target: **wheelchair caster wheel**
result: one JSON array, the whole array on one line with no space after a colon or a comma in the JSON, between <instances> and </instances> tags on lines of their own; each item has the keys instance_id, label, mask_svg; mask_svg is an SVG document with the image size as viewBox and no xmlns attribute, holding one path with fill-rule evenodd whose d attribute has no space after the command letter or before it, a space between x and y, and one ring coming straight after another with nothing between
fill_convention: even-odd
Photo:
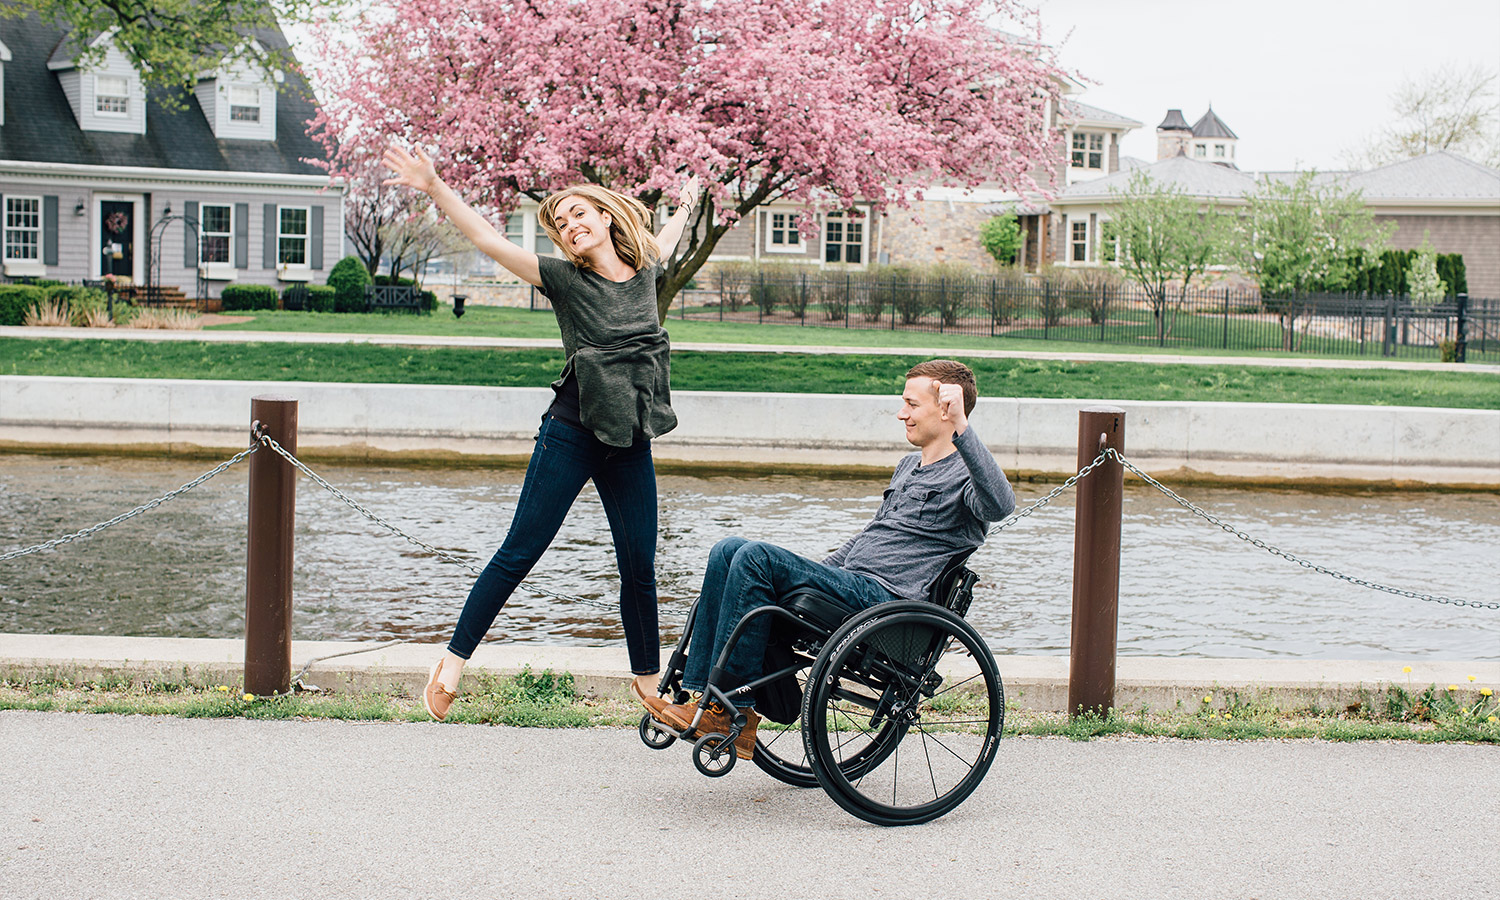
<instances>
[{"instance_id":1,"label":"wheelchair caster wheel","mask_svg":"<svg viewBox=\"0 0 1500 900\"><path fill-rule=\"evenodd\" d=\"M733 744L725 734L709 733L699 738L694 745L693 760L696 768L703 774L710 777L719 777L727 774L734 766L737 758Z\"/></svg>"},{"instance_id":2,"label":"wheelchair caster wheel","mask_svg":"<svg viewBox=\"0 0 1500 900\"><path fill-rule=\"evenodd\" d=\"M643 743L651 749L660 750L668 748L677 740L676 736L663 729L648 713L643 715L638 726L638 730Z\"/></svg>"}]
</instances>

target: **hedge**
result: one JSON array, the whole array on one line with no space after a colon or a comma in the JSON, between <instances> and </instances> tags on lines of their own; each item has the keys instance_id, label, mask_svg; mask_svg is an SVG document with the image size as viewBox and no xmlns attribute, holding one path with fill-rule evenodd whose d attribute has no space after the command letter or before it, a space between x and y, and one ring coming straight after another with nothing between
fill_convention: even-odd
<instances>
[{"instance_id":1,"label":"hedge","mask_svg":"<svg viewBox=\"0 0 1500 900\"><path fill-rule=\"evenodd\" d=\"M328 278L328 285L336 291L333 312L362 312L366 310L365 287L372 281L360 257L350 255L343 258L331 269Z\"/></svg>"},{"instance_id":2,"label":"hedge","mask_svg":"<svg viewBox=\"0 0 1500 900\"><path fill-rule=\"evenodd\" d=\"M24 324L25 315L27 310L45 300L47 296L46 288L29 285L0 285L0 326L19 326Z\"/></svg>"},{"instance_id":3,"label":"hedge","mask_svg":"<svg viewBox=\"0 0 1500 900\"><path fill-rule=\"evenodd\" d=\"M263 285L228 285L223 290L221 297L223 311L242 310L276 310L278 297L274 288Z\"/></svg>"}]
</instances>

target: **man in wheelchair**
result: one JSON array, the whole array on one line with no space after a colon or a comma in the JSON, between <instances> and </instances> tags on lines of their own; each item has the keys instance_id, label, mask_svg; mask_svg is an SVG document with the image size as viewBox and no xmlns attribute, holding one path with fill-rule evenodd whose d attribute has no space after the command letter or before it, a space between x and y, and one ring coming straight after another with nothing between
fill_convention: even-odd
<instances>
[{"instance_id":1,"label":"man in wheelchair","mask_svg":"<svg viewBox=\"0 0 1500 900\"><path fill-rule=\"evenodd\" d=\"M841 600L850 614L893 599L924 600L948 561L981 545L989 523L1004 519L1015 508L1014 495L1007 478L967 419L977 400L976 377L966 365L950 360L931 360L909 369L897 418L903 423L907 440L919 450L900 460L874 519L834 553L818 563L773 544L733 537L718 542L710 553L701 594L691 622L680 687L701 693L740 620L751 610L776 603L800 589L811 588ZM655 720L682 732L691 729L702 706L697 732L732 734L730 717L721 703L671 703L658 695L667 684L654 675L637 677L631 688ZM761 614L746 624L715 683L720 690L748 684L763 675L772 617ZM734 742L737 757L752 758L759 718L749 699L733 701L747 721Z\"/></svg>"}]
</instances>

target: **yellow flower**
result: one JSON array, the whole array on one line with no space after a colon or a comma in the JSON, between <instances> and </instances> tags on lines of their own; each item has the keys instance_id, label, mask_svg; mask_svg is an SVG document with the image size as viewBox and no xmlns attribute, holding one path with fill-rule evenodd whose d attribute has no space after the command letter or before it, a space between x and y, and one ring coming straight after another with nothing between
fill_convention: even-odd
<instances>
[{"instance_id":1,"label":"yellow flower","mask_svg":"<svg viewBox=\"0 0 1500 900\"><path fill-rule=\"evenodd\" d=\"M1466 707L1461 707L1461 714L1466 715L1469 713L1469 709Z\"/></svg>"},{"instance_id":2,"label":"yellow flower","mask_svg":"<svg viewBox=\"0 0 1500 900\"><path fill-rule=\"evenodd\" d=\"M1467 676L1467 680L1470 682L1474 682L1476 680L1476 676L1471 674Z\"/></svg>"},{"instance_id":3,"label":"yellow flower","mask_svg":"<svg viewBox=\"0 0 1500 900\"><path fill-rule=\"evenodd\" d=\"M1230 720L1233 718L1231 714L1225 712L1224 716L1225 720Z\"/></svg>"},{"instance_id":4,"label":"yellow flower","mask_svg":"<svg viewBox=\"0 0 1500 900\"><path fill-rule=\"evenodd\" d=\"M1480 690L1480 694L1485 697L1489 697L1493 695L1493 690L1487 687Z\"/></svg>"},{"instance_id":5,"label":"yellow flower","mask_svg":"<svg viewBox=\"0 0 1500 900\"><path fill-rule=\"evenodd\" d=\"M218 691L222 692L226 692L230 689L225 685L219 685L217 688Z\"/></svg>"},{"instance_id":6,"label":"yellow flower","mask_svg":"<svg viewBox=\"0 0 1500 900\"><path fill-rule=\"evenodd\" d=\"M1458 685L1454 684L1450 684L1447 688L1448 691L1454 691L1458 689Z\"/></svg>"},{"instance_id":7,"label":"yellow flower","mask_svg":"<svg viewBox=\"0 0 1500 900\"><path fill-rule=\"evenodd\" d=\"M249 693L245 693L242 698L246 701L252 701L255 699L255 695Z\"/></svg>"},{"instance_id":8,"label":"yellow flower","mask_svg":"<svg viewBox=\"0 0 1500 900\"><path fill-rule=\"evenodd\" d=\"M1495 723L1500 720L1494 715L1490 715L1486 720L1490 723Z\"/></svg>"},{"instance_id":9,"label":"yellow flower","mask_svg":"<svg viewBox=\"0 0 1500 900\"><path fill-rule=\"evenodd\" d=\"M1407 666L1403 666L1402 671L1404 673L1408 673L1408 674L1412 672L1412 667L1408 665Z\"/></svg>"},{"instance_id":10,"label":"yellow flower","mask_svg":"<svg viewBox=\"0 0 1500 900\"><path fill-rule=\"evenodd\" d=\"M1202 703L1210 703L1212 700L1212 695L1205 695L1202 699Z\"/></svg>"}]
</instances>

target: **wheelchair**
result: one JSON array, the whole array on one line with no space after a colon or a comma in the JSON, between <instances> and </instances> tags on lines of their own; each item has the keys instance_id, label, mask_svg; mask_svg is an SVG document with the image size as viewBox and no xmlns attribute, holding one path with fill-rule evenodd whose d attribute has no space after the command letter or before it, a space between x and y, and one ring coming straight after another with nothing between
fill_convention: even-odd
<instances>
[{"instance_id":1,"label":"wheelchair","mask_svg":"<svg viewBox=\"0 0 1500 900\"><path fill-rule=\"evenodd\" d=\"M1005 703L1000 673L984 640L965 619L978 577L965 566L970 550L949 560L925 601L890 601L856 612L834 596L809 588L790 593L780 604L754 608L736 624L727 645L711 669L691 727L682 732L645 714L638 729L646 746L663 750L680 739L693 741L693 763L710 778L726 775L737 761L733 743L748 722L739 706L754 696L761 717L752 762L769 776L794 787L821 787L844 811L874 824L896 826L924 823L952 811L978 787L993 761L1003 728ZM760 615L773 618L764 677L726 691L721 686L724 664L749 623ZM690 700L680 683L697 607L695 603L680 640L663 670L658 691L680 704ZM729 734L697 731L705 709L714 701L721 703L733 724Z\"/></svg>"}]
</instances>

